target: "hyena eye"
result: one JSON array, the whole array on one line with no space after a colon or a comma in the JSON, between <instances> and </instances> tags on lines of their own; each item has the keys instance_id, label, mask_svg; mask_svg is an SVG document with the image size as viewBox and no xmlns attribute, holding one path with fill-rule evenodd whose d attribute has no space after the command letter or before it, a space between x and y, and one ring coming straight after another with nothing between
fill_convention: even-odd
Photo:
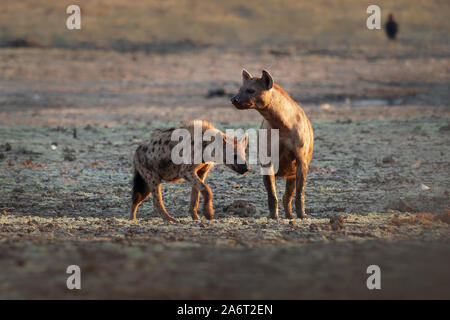
<instances>
[{"instance_id":1,"label":"hyena eye","mask_svg":"<svg viewBox=\"0 0 450 320\"><path fill-rule=\"evenodd\" d=\"M255 93L255 90L253 89L248 89L247 88L246 93L251 94Z\"/></svg>"}]
</instances>

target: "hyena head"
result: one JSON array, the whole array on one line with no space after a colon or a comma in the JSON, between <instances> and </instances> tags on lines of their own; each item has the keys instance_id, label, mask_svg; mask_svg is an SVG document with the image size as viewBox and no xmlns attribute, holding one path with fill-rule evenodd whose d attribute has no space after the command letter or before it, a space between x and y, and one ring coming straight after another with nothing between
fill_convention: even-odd
<instances>
[{"instance_id":1,"label":"hyena head","mask_svg":"<svg viewBox=\"0 0 450 320\"><path fill-rule=\"evenodd\" d=\"M244 174L248 172L250 168L247 163L246 158L246 149L248 142L248 135L246 135L239 140L235 137L231 136L227 136L223 145L223 163L234 171L240 174ZM233 155L233 161L231 162L227 161L227 150L234 150Z\"/></svg>"},{"instance_id":2,"label":"hyena head","mask_svg":"<svg viewBox=\"0 0 450 320\"><path fill-rule=\"evenodd\" d=\"M242 85L239 90L238 94L231 98L231 102L236 108L241 110L246 109L262 109L269 105L271 98L272 93L271 90L273 86L273 79L271 75L265 70L262 71L262 77L253 77L249 72L244 69L242 73L243 81Z\"/></svg>"}]
</instances>

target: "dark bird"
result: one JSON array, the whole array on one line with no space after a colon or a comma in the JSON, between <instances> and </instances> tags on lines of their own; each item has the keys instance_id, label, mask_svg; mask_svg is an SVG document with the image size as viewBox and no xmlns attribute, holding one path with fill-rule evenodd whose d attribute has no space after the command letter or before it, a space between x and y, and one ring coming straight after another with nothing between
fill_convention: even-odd
<instances>
[{"instance_id":1,"label":"dark bird","mask_svg":"<svg viewBox=\"0 0 450 320\"><path fill-rule=\"evenodd\" d=\"M387 37L391 40L395 40L399 29L398 24L395 20L394 15L393 13L390 13L388 17L388 20L386 24L385 30Z\"/></svg>"}]
</instances>

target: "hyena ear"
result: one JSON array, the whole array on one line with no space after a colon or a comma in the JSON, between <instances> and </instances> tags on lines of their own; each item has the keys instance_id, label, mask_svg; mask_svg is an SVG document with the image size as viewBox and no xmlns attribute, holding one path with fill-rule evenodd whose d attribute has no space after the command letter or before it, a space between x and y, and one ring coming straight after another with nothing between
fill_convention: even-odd
<instances>
[{"instance_id":1,"label":"hyena ear","mask_svg":"<svg viewBox=\"0 0 450 320\"><path fill-rule=\"evenodd\" d=\"M265 86L266 90L270 90L273 86L273 79L269 72L265 70L263 70L262 73L262 79Z\"/></svg>"},{"instance_id":2,"label":"hyena ear","mask_svg":"<svg viewBox=\"0 0 450 320\"><path fill-rule=\"evenodd\" d=\"M243 80L244 82L252 78L252 76L247 70L243 69L242 74Z\"/></svg>"}]
</instances>

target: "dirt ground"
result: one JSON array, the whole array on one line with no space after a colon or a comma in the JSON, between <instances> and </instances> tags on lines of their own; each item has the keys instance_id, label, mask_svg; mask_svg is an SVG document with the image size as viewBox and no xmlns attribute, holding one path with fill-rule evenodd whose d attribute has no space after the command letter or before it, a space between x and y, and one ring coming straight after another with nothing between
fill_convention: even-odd
<instances>
[{"instance_id":1,"label":"dirt ground","mask_svg":"<svg viewBox=\"0 0 450 320\"><path fill-rule=\"evenodd\" d=\"M450 298L450 219L449 192L450 146L449 69L448 48L444 46L412 51L406 43L393 48L363 48L343 54L336 52L281 55L265 51L253 52L222 51L212 48L191 52L165 54L123 53L96 50L24 49L0 49L0 210L0 298L160 298L229 299L372 298ZM307 221L269 220L264 188L256 164L249 175L239 176L222 166L215 167L206 180L214 193L215 221L192 221L188 212L190 186L185 182L163 185L163 198L168 211L179 219L179 223L166 223L156 216L150 199L139 208L137 222L128 222L132 155L136 147L153 129L175 124L179 121L200 118L212 121L220 128L257 128L262 118L254 111L236 111L229 102L229 96L238 90L243 66L256 75L264 67L302 105L313 122L315 134L315 149L306 191ZM72 264L80 265L82 272L82 291L67 291L65 269ZM373 264L379 265L382 273L382 290L368 290L366 268ZM278 180L278 195L282 194L284 182Z\"/></svg>"}]
</instances>

